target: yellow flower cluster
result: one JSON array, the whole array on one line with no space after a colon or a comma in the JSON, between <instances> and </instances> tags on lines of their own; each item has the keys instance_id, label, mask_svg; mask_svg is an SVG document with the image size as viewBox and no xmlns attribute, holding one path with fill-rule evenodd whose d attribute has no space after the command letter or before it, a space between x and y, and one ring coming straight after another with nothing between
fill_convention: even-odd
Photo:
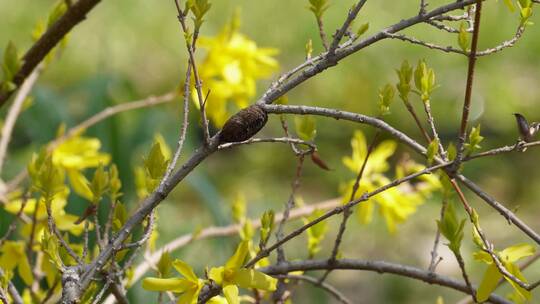
<instances>
[{"instance_id":1,"label":"yellow flower cluster","mask_svg":"<svg viewBox=\"0 0 540 304\"><path fill-rule=\"evenodd\" d=\"M208 50L206 57L199 67L199 72L203 87L203 92L211 91L206 102L206 108L208 116L217 127L221 127L230 115L233 109L228 105L232 102L237 108L243 108L248 105L249 99L253 98L256 92L256 80L267 77L278 68L278 62L272 57L278 52L274 48L261 48L246 36L238 32L239 19L236 14L230 23L215 37L200 37L199 46ZM193 89L192 94L195 104L199 104L196 90Z\"/></svg>"},{"instance_id":2,"label":"yellow flower cluster","mask_svg":"<svg viewBox=\"0 0 540 304\"><path fill-rule=\"evenodd\" d=\"M415 184L405 183L387 190L372 197L367 201L360 204L358 208L358 217L361 223L366 224L372 221L374 208L377 205L381 214L385 220L388 230L393 234L396 229L396 225L403 222L411 215L416 212L417 206L423 203L426 197L441 186L437 177L430 175L424 175L418 178L420 182ZM394 141L387 140L382 142L373 150L368 159L357 191L356 198L366 192L370 192L391 182L385 174L390 168L388 158L393 155L396 149L396 145ZM344 157L342 161L346 167L356 174L360 171L368 150L364 134L360 131L356 131L351 141L352 153L351 157ZM396 169L396 179L422 170L426 167L408 160L399 164ZM342 186L343 203L349 202L353 189L355 178Z\"/></svg>"}]
</instances>

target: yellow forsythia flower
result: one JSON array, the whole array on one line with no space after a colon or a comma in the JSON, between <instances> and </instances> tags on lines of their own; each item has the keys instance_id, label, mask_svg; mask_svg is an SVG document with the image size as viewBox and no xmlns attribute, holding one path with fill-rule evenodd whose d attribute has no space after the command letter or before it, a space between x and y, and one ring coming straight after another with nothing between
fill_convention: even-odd
<instances>
[{"instance_id":1,"label":"yellow forsythia flower","mask_svg":"<svg viewBox=\"0 0 540 304\"><path fill-rule=\"evenodd\" d=\"M267 77L279 67L273 56L279 52L273 48L261 48L252 40L238 32L239 16L235 15L230 23L215 37L200 37L199 46L208 50L207 56L199 67L200 76L203 86L203 94L211 89L206 105L208 116L217 127L221 127L230 115L229 102L233 102L239 109L247 106L250 98L254 97L256 90L256 80ZM195 88L192 91L192 97L198 107L199 104Z\"/></svg>"},{"instance_id":2,"label":"yellow forsythia flower","mask_svg":"<svg viewBox=\"0 0 540 304\"><path fill-rule=\"evenodd\" d=\"M388 230L393 234L396 230L396 225L403 222L411 215L415 213L418 205L422 204L427 196L440 187L440 183L435 176L423 176L417 179L422 182L413 186L409 183L404 183L397 187L391 188L372 197L359 205L357 213L361 223L366 224L371 222L375 206L379 206L379 211L385 220ZM370 155L363 173L355 198L359 197L364 193L373 191L391 182L389 178L384 175L390 168L388 158L393 155L396 149L395 141L386 140L377 145ZM360 131L356 131L351 141L352 153L351 157L344 157L342 161L346 167L356 174L360 171L368 150L365 135ZM407 160L396 167L396 179L421 170L425 168L411 160ZM352 179L341 188L343 203L350 201L355 179Z\"/></svg>"}]
</instances>

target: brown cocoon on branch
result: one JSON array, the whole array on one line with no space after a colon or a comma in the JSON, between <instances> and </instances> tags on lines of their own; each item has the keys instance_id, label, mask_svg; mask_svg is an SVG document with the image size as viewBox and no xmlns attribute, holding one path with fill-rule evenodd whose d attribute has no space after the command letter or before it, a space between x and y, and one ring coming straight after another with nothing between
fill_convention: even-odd
<instances>
[{"instance_id":1,"label":"brown cocoon on branch","mask_svg":"<svg viewBox=\"0 0 540 304\"><path fill-rule=\"evenodd\" d=\"M220 134L220 143L237 142L248 140L250 138L263 128L268 119L267 114L261 106L255 104L241 110L226 121Z\"/></svg>"}]
</instances>

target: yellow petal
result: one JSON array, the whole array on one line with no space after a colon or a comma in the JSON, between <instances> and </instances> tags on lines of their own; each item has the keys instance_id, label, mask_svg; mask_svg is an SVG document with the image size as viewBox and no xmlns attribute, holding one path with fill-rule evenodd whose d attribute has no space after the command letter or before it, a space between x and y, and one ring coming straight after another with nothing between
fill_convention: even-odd
<instances>
[{"instance_id":1,"label":"yellow petal","mask_svg":"<svg viewBox=\"0 0 540 304\"><path fill-rule=\"evenodd\" d=\"M228 285L224 287L223 288L223 292L228 303L231 304L239 304L239 300L238 293L239 295L238 287L234 285Z\"/></svg>"},{"instance_id":2,"label":"yellow petal","mask_svg":"<svg viewBox=\"0 0 540 304\"><path fill-rule=\"evenodd\" d=\"M238 246L233 256L226 262L225 267L227 269L238 269L243 266L244 261L248 253L249 247L249 241L242 241Z\"/></svg>"},{"instance_id":3,"label":"yellow petal","mask_svg":"<svg viewBox=\"0 0 540 304\"><path fill-rule=\"evenodd\" d=\"M144 279L142 283L142 287L147 290L154 291L164 291L183 292L193 287L192 282L182 278L158 278L150 277Z\"/></svg>"},{"instance_id":4,"label":"yellow petal","mask_svg":"<svg viewBox=\"0 0 540 304\"><path fill-rule=\"evenodd\" d=\"M181 274L187 279L191 281L196 282L198 281L198 278L191 267L186 263L181 260L177 259L173 262L173 267Z\"/></svg>"},{"instance_id":5,"label":"yellow petal","mask_svg":"<svg viewBox=\"0 0 540 304\"><path fill-rule=\"evenodd\" d=\"M68 169L67 171L70 182L73 190L79 195L89 201L92 201L93 197L92 191L91 191L89 186L89 182L85 176L78 170L74 169Z\"/></svg>"},{"instance_id":6,"label":"yellow petal","mask_svg":"<svg viewBox=\"0 0 540 304\"><path fill-rule=\"evenodd\" d=\"M500 256L506 261L510 262L514 262L524 257L530 256L534 254L536 249L532 246L528 244L524 243L521 244L518 244L507 248L505 249L500 252Z\"/></svg>"},{"instance_id":7,"label":"yellow petal","mask_svg":"<svg viewBox=\"0 0 540 304\"><path fill-rule=\"evenodd\" d=\"M269 291L275 291L277 283L277 279L269 276L261 272L251 269L243 269L238 269L235 273L234 277L233 282L239 286L247 289L252 288Z\"/></svg>"}]
</instances>

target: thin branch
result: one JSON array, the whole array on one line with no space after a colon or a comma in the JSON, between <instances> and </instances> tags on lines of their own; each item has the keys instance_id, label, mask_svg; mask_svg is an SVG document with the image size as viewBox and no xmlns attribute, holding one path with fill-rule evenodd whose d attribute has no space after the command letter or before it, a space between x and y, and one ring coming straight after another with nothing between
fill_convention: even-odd
<instances>
[{"instance_id":1,"label":"thin branch","mask_svg":"<svg viewBox=\"0 0 540 304\"><path fill-rule=\"evenodd\" d=\"M296 144L305 145L309 147L311 151L316 150L316 146L311 142L299 139L287 137L280 137L278 138L253 138L245 141L239 142L235 142L222 144L217 148L220 150L230 149L231 148L242 145L246 145L260 143L277 143Z\"/></svg>"},{"instance_id":2,"label":"thin branch","mask_svg":"<svg viewBox=\"0 0 540 304\"><path fill-rule=\"evenodd\" d=\"M327 212L315 219L295 230L280 240L275 242L273 245L260 251L257 255L244 265L244 267L248 268L252 266L261 259L268 256L271 252L283 244L299 235L311 227L335 215L343 212L347 209L366 201L370 198L380 193L425 174L428 174L436 170L447 166L451 164L451 162L446 162L444 163L429 167L399 179L397 179L380 187L373 191L365 193L359 198L337 207Z\"/></svg>"},{"instance_id":3,"label":"thin branch","mask_svg":"<svg viewBox=\"0 0 540 304\"><path fill-rule=\"evenodd\" d=\"M435 272L435 270L438 264L442 259L442 256L437 259L438 257L438 248L440 240L441 232L439 227L437 224L437 227L433 246L431 252L431 257L430 262L428 267L428 271L433 272ZM443 198L441 206L440 215L440 221L442 221L446 210L447 204L447 199Z\"/></svg>"},{"instance_id":4,"label":"thin branch","mask_svg":"<svg viewBox=\"0 0 540 304\"><path fill-rule=\"evenodd\" d=\"M23 304L24 302L20 294L17 290L13 283L10 280L8 283L8 290L7 290L11 297L13 302L13 304ZM0 277L5 277L5 274L2 268L0 266Z\"/></svg>"},{"instance_id":5,"label":"thin branch","mask_svg":"<svg viewBox=\"0 0 540 304\"><path fill-rule=\"evenodd\" d=\"M139 208L128 220L112 241L87 268L83 275L80 283L82 291L86 289L97 271L108 261L113 254L113 248L119 246L131 233L134 227L140 223L155 207L161 203L175 186L180 182L197 166L205 159L216 151L219 143L219 137L216 135L211 138L209 143L197 149L189 160L171 176L169 180L164 183L163 187L159 187L156 191L150 194L141 204ZM260 99L257 103L261 105L272 102L287 92L315 75L332 66L337 64L338 61L386 37L380 32L357 43L344 46L336 50L335 60L330 61L326 59L322 59L314 66L303 71L302 74L288 80L278 87L277 87L266 92L264 100ZM383 30L385 32L394 33L439 15L447 13L454 10L462 8L476 2L472 0L465 0L458 2L454 2L440 7L429 12L422 16L417 16L403 20ZM412 141L414 146L425 155L425 148ZM403 134L398 131L397 134Z\"/></svg>"},{"instance_id":6,"label":"thin branch","mask_svg":"<svg viewBox=\"0 0 540 304\"><path fill-rule=\"evenodd\" d=\"M191 74L191 66L188 62L184 86L183 111L183 117L181 129L180 134L178 138L176 149L173 158L169 164L165 174L163 178L162 177L162 182L168 179L172 173L180 157L183 147L184 142L187 136L187 130L189 123L189 93Z\"/></svg>"},{"instance_id":7,"label":"thin branch","mask_svg":"<svg viewBox=\"0 0 540 304\"><path fill-rule=\"evenodd\" d=\"M433 43L425 42L416 38L407 36L403 34L398 34L386 33L385 35L389 38L395 39L408 42L426 47L432 49L439 50L448 53L455 53L465 55L469 54L468 53L462 50L449 46L444 47Z\"/></svg>"},{"instance_id":8,"label":"thin branch","mask_svg":"<svg viewBox=\"0 0 540 304\"><path fill-rule=\"evenodd\" d=\"M279 223L277 230L275 234L277 241L280 241L284 236L283 231L285 224L288 220L290 215L290 211L295 207L295 196L298 189L300 185L300 181L302 173L304 162L304 154L299 154L297 162L296 173L293 181L291 184L291 189L283 214L283 216ZM277 285L276 291L272 294L272 298L275 303L282 303L286 291L285 286L284 279L279 279ZM282 263L286 262L286 258L284 248L280 246L277 249L277 263ZM264 250L261 245L260 250Z\"/></svg>"},{"instance_id":9,"label":"thin branch","mask_svg":"<svg viewBox=\"0 0 540 304\"><path fill-rule=\"evenodd\" d=\"M280 105L265 105L264 109L269 113L285 114L316 115L351 121L370 125L376 128L382 129L390 134L398 140L422 155L426 155L426 148L405 134L387 124L383 121L378 119L360 114L332 109L318 107L302 106ZM462 175L459 174L455 177L463 183L502 215L536 242L540 245L540 235L518 218L514 213L492 198L474 183ZM513 151L505 147L491 154L486 154L485 156L500 154L500 153ZM530 146L537 146L540 142L533 142ZM437 162L442 163L443 161L436 157Z\"/></svg>"},{"instance_id":10,"label":"thin branch","mask_svg":"<svg viewBox=\"0 0 540 304\"><path fill-rule=\"evenodd\" d=\"M85 19L88 12L92 10L101 0L79 0L66 11L64 15L57 20L35 43L25 54L22 59L23 64L19 71L15 74L12 82L16 85L16 88L18 88L53 48L79 23ZM0 107L4 105L16 89L0 93Z\"/></svg>"},{"instance_id":11,"label":"thin branch","mask_svg":"<svg viewBox=\"0 0 540 304\"><path fill-rule=\"evenodd\" d=\"M143 236L137 241L132 243L124 244L117 249L117 251L120 251L126 249L130 249L142 246L150 237L153 231L154 224L155 218L155 211L149 215L148 222L143 233Z\"/></svg>"},{"instance_id":12,"label":"thin branch","mask_svg":"<svg viewBox=\"0 0 540 304\"><path fill-rule=\"evenodd\" d=\"M321 42L325 50L328 50L329 47L328 46L326 33L324 29L324 26L322 18L319 16L315 16L317 22L319 34L320 36Z\"/></svg>"},{"instance_id":13,"label":"thin branch","mask_svg":"<svg viewBox=\"0 0 540 304\"><path fill-rule=\"evenodd\" d=\"M353 201L356 197L360 184L362 178L370 156L377 142L377 140L380 134L380 130L377 130L373 139L368 147L367 152L365 156L352 188L351 194L348 201ZM343 213L343 217L334 244L329 261L331 262L336 260L341 242L346 229L347 222L352 213L351 208L346 208ZM329 274L330 274L331 270L327 270L319 280L318 282L323 283Z\"/></svg>"},{"instance_id":14,"label":"thin branch","mask_svg":"<svg viewBox=\"0 0 540 304\"><path fill-rule=\"evenodd\" d=\"M42 64L36 68L24 82L16 95L12 104L8 111L5 121L2 127L1 135L0 140L0 177L2 172L2 171L6 156L7 155L8 145L11 138L13 129L18 118L22 110L23 105L34 85L40 74L42 69Z\"/></svg>"},{"instance_id":15,"label":"thin branch","mask_svg":"<svg viewBox=\"0 0 540 304\"><path fill-rule=\"evenodd\" d=\"M120 104L110 107L108 107L97 113L70 129L62 136L54 140L48 144L47 149L51 150L67 140L81 133L85 130L110 117L128 111L159 105L170 102L178 95L174 91L160 96L150 96L140 100ZM25 168L11 181L7 184L7 192L12 191L18 187L20 183L24 181L27 176L27 172Z\"/></svg>"},{"instance_id":16,"label":"thin branch","mask_svg":"<svg viewBox=\"0 0 540 304\"><path fill-rule=\"evenodd\" d=\"M349 29L352 23L356 18L359 12L368 0L359 0L357 4L353 8L349 10L347 17L342 26L334 35L332 43L328 49L327 56L333 56L338 46L342 39Z\"/></svg>"},{"instance_id":17,"label":"thin branch","mask_svg":"<svg viewBox=\"0 0 540 304\"><path fill-rule=\"evenodd\" d=\"M470 290L466 285L455 279L410 266L403 265L382 261L369 261L346 259L339 259L332 265L326 260L317 260L295 261L289 262L285 264L274 265L258 269L270 275L286 274L295 271L304 271L332 269L353 270L362 270L376 272L381 274L385 273L389 273L405 277L422 281L429 284L434 284L451 288L464 293L470 294ZM511 304L511 302L497 295L493 294L488 299L493 303L498 303Z\"/></svg>"},{"instance_id":18,"label":"thin branch","mask_svg":"<svg viewBox=\"0 0 540 304\"><path fill-rule=\"evenodd\" d=\"M133 272L133 277L129 280L133 284L140 280L149 269L159 261L163 252L172 252L182 248L187 245L195 241L210 238L230 236L235 236L242 229L240 224L234 224L229 226L217 227L208 227L195 234L189 234L183 235L171 241L162 247L158 249L145 259L145 261L138 265ZM312 214L314 210L326 210L337 207L342 203L340 198L333 199L310 205L305 205L291 210L289 217L289 220L297 219ZM255 229L259 228L261 224L259 219L251 219L250 222L252 227ZM273 221L278 222L283 218L283 213L278 213ZM110 297L103 303L108 304L113 304L113 299ZM128 283L125 280L123 284Z\"/></svg>"},{"instance_id":19,"label":"thin branch","mask_svg":"<svg viewBox=\"0 0 540 304\"><path fill-rule=\"evenodd\" d=\"M324 282L320 282L317 278L305 275L278 275L275 277L285 279L305 281L310 283L326 291L330 294L335 297L338 302L345 304L349 304L353 303L348 299L336 288L329 284Z\"/></svg>"},{"instance_id":20,"label":"thin branch","mask_svg":"<svg viewBox=\"0 0 540 304\"><path fill-rule=\"evenodd\" d=\"M202 92L202 84L195 59L195 43L196 35L193 35L193 39L191 43L186 40L186 48L188 52L189 58L193 72L195 83L195 87L198 99L201 114L201 118L203 130L204 140L205 145L209 145L210 137L208 123L209 123L206 114L204 101L205 99ZM187 12L183 12L180 7L178 0L174 0L177 9L179 22L184 33L187 34L189 30L186 23L186 16Z\"/></svg>"},{"instance_id":21,"label":"thin branch","mask_svg":"<svg viewBox=\"0 0 540 304\"><path fill-rule=\"evenodd\" d=\"M456 173L459 169L459 166L463 156L463 148L467 131L467 127L469 116L472 94L474 76L475 70L476 56L479 37L479 33L482 7L482 1L478 0L476 4L474 22L474 28L472 37L471 50L469 56L465 97L462 113L461 124L458 139L457 148L457 155L453 169Z\"/></svg>"},{"instance_id":22,"label":"thin branch","mask_svg":"<svg viewBox=\"0 0 540 304\"><path fill-rule=\"evenodd\" d=\"M58 229L56 225L55 221L53 217L51 208L50 203L46 203L46 209L48 218L47 223L48 221L48 227L50 232L54 234L58 240L61 246L64 247L69 255L80 265L84 264L80 257L78 256L64 239ZM63 267L66 268L65 264Z\"/></svg>"}]
</instances>

